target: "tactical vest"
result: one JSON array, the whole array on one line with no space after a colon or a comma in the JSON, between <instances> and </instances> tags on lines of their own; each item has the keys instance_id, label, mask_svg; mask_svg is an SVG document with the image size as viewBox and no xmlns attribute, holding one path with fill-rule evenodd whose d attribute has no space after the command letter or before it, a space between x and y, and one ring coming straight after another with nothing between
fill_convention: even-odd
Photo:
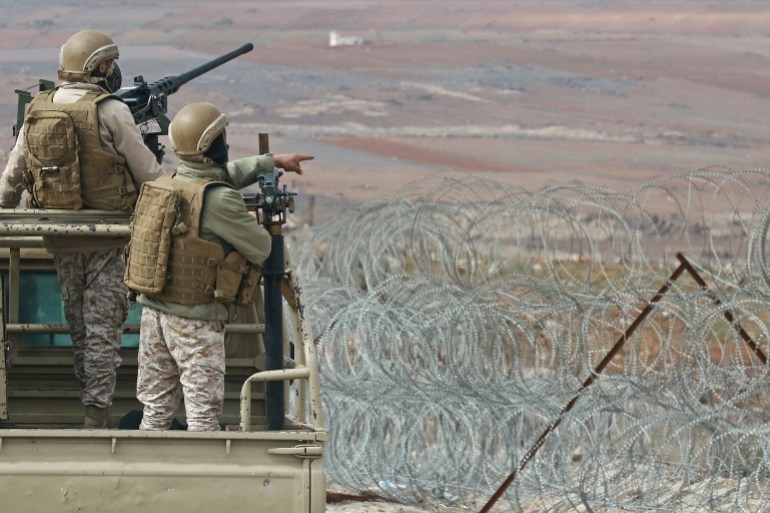
<instances>
[{"instance_id":1,"label":"tactical vest","mask_svg":"<svg viewBox=\"0 0 770 513\"><path fill-rule=\"evenodd\" d=\"M24 123L25 150L24 155L27 167L23 177L24 183L29 193L32 206L47 208L78 209L82 207L109 210L131 210L137 197L137 191L123 157L106 151L101 147L97 109L99 102L115 96L90 90L77 101L71 104L53 103L54 90L39 93L32 101Z\"/></svg>"},{"instance_id":2,"label":"tactical vest","mask_svg":"<svg viewBox=\"0 0 770 513\"><path fill-rule=\"evenodd\" d=\"M217 302L250 304L259 281L259 269L251 266L244 256L234 250L225 256L222 244L201 239L199 235L204 196L207 189L216 186L231 186L227 183L210 179L198 179L189 182L173 179L173 175L167 175L142 185L131 225L131 238L126 251L126 269L124 281L131 290L142 293L153 299L187 305Z\"/></svg>"}]
</instances>

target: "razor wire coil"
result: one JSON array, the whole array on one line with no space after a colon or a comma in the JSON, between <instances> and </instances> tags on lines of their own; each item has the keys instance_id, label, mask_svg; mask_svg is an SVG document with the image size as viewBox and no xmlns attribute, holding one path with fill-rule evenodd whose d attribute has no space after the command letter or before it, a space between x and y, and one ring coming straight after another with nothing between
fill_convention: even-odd
<instances>
[{"instance_id":1,"label":"razor wire coil","mask_svg":"<svg viewBox=\"0 0 770 513\"><path fill-rule=\"evenodd\" d=\"M580 186L551 187L533 193L475 176L435 175L410 185L398 196L348 205L334 220L291 237L293 261L302 277L316 341L330 439L325 458L330 485L382 495L406 503L477 511L538 439L672 273L680 251L709 285L706 292L685 274L678 278L589 388L585 389L496 505L498 511L532 512L623 511L769 511L770 499L770 373L737 332L743 327L765 354L770 353L770 272L767 260L767 232L770 226L770 170L708 168L648 181L627 192Z\"/></svg>"}]
</instances>

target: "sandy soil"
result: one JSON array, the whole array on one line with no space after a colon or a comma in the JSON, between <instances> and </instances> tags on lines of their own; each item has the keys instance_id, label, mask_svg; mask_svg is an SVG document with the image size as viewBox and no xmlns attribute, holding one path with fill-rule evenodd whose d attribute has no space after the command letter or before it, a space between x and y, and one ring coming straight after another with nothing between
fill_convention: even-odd
<instances>
[{"instance_id":1,"label":"sandy soil","mask_svg":"<svg viewBox=\"0 0 770 513\"><path fill-rule=\"evenodd\" d=\"M382 501L341 501L339 502L327 502L326 513L427 513L432 510ZM451 511L445 510L449 513Z\"/></svg>"}]
</instances>

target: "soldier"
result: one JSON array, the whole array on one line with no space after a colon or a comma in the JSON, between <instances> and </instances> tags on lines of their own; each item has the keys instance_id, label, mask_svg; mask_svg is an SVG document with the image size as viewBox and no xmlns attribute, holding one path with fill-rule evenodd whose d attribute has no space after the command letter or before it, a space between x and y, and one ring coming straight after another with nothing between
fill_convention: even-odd
<instances>
[{"instance_id":1,"label":"soldier","mask_svg":"<svg viewBox=\"0 0 770 513\"><path fill-rule=\"evenodd\" d=\"M257 284L258 268L270 253L271 237L247 209L238 190L256 182L260 174L279 168L302 174L301 162L314 157L294 154L253 156L229 162L225 129L229 120L217 107L208 103L192 103L182 108L173 119L169 131L171 145L180 161L175 173L143 186L137 205L128 257L126 280L130 288L140 292L137 301L143 305L138 360L137 397L145 405L140 430L168 430L183 395L188 431L218 431L224 397L225 350L224 322L231 318L235 305L248 303ZM163 223L164 219L173 219L173 225Z\"/></svg>"},{"instance_id":2,"label":"soldier","mask_svg":"<svg viewBox=\"0 0 770 513\"><path fill-rule=\"evenodd\" d=\"M120 74L115 62L119 55L118 47L111 38L101 32L85 30L72 35L61 48L59 57L58 86L52 91L42 91L31 102L27 116L0 180L0 206L12 209L19 204L24 188L29 192L29 206L43 208L131 210L142 182L160 177L164 173L155 156L145 145L128 106L111 93L120 87ZM47 249L52 253L60 284L65 314L70 327L75 373L81 389L81 400L85 407L84 428L107 428L116 380L116 370L121 362L119 351L123 325L127 316L127 289L123 282L124 268L123 253L127 238L81 237L44 237Z\"/></svg>"}]
</instances>

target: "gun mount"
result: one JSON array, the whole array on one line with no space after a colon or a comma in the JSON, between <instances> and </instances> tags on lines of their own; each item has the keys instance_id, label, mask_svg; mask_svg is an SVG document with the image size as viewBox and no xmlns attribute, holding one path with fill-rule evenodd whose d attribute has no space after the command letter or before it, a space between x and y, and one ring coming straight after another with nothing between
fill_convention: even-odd
<instances>
[{"instance_id":1,"label":"gun mount","mask_svg":"<svg viewBox=\"0 0 770 513\"><path fill-rule=\"evenodd\" d=\"M278 181L283 174L283 170L275 169L271 172L263 174L258 178L258 182L260 192L250 196L244 196L244 200L248 208L255 211L261 211L262 215L260 221L266 227L285 224L287 212L294 213L294 197L298 194L294 191L288 191L286 185L281 186Z\"/></svg>"},{"instance_id":2,"label":"gun mount","mask_svg":"<svg viewBox=\"0 0 770 513\"><path fill-rule=\"evenodd\" d=\"M258 218L263 226L274 235L280 234L282 225L286 223L286 212L294 213L294 197L298 194L292 191L288 191L285 185L281 188L278 182L284 171L275 169L271 172L262 174L258 177L259 193L253 194L243 194L244 200L248 209L257 212ZM269 137L267 133L259 133L259 154L269 153ZM259 215L260 210L262 214L261 219Z\"/></svg>"},{"instance_id":3,"label":"gun mount","mask_svg":"<svg viewBox=\"0 0 770 513\"><path fill-rule=\"evenodd\" d=\"M266 370L279 372L283 367L284 353L281 342L285 336L283 325L275 320L283 317L283 307L282 292L287 274L287 262L285 258L285 246L282 227L286 220L286 212L294 212L294 197L298 193L288 191L285 185L281 187L278 181L284 172L278 168L258 176L259 193L252 195L243 195L247 208L256 212L257 216L261 223L271 235L271 251L263 266L263 280L265 323L264 342ZM265 401L266 425L269 430L281 430L285 427L282 412L285 408L285 396L284 383L276 382L265 383ZM262 132L259 136L259 154L269 153L268 134Z\"/></svg>"}]
</instances>

